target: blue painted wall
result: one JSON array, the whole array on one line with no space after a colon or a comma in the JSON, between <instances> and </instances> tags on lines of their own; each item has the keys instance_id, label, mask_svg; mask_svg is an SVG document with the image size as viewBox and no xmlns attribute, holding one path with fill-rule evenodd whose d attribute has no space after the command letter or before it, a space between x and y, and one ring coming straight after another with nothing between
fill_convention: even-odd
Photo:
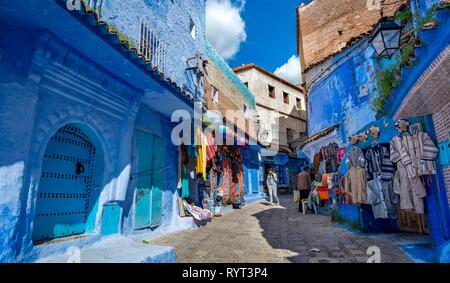
<instances>
[{"instance_id":1,"label":"blue painted wall","mask_svg":"<svg viewBox=\"0 0 450 283\"><path fill-rule=\"evenodd\" d=\"M28 261L57 252L64 252L68 245L84 245L115 232L133 233L130 220L133 209L133 183L128 181L136 165L133 157L136 151L133 142L136 128L144 129L164 139L166 151L166 168L162 201L162 224L153 233L162 233L179 224L176 203L176 178L177 152L170 139L170 131L174 125L168 119L171 113L155 113L155 105L173 102L174 90L137 68L96 34L84 29L84 25L53 1L26 0L19 2L8 2L0 8L0 14L5 22L0 24L0 86L2 102L0 112L0 262ZM58 129L70 123L78 124L94 144L98 152L95 181L89 206L90 212L86 229L93 237L73 242L44 246L34 246L31 239L43 158L47 143ZM137 15L147 17L149 24L154 23L164 40L170 41L169 51L177 55L168 56L169 75L180 85L189 86L192 82L190 74L185 71L187 58L204 51L204 1L111 1L102 9L116 27L121 28L131 37L139 25ZM193 40L189 32L189 14L197 25L197 39ZM119 208L112 213L105 204L117 203ZM34 17L35 12L42 15L42 11L51 11L48 17ZM157 101L150 103L151 99L143 100L146 95ZM36 18L36 22L29 22L28 18ZM201 90L195 94L201 96Z\"/></svg>"},{"instance_id":2,"label":"blue painted wall","mask_svg":"<svg viewBox=\"0 0 450 283\"><path fill-rule=\"evenodd\" d=\"M331 71L323 73L321 78L310 76L312 84L309 86L308 103L309 110L308 129L309 135L312 135L336 124L341 124L340 132L343 139L347 136L352 134L369 123L375 120L375 114L370 107L369 100L377 94L375 75L376 67L374 60L374 53L373 49L367 46L367 40L364 40L356 46L331 59L323 65L313 68L312 73L316 73L327 66L332 66ZM360 86L364 85L367 89L367 96L361 97Z\"/></svg>"},{"instance_id":3,"label":"blue painted wall","mask_svg":"<svg viewBox=\"0 0 450 283\"><path fill-rule=\"evenodd\" d=\"M205 56L204 48L205 44L205 0L173 0L169 1L153 0L130 0L126 1L118 0L105 0L101 8L101 18L114 26L120 31L134 41L137 47L140 39L140 24L142 20L148 23L149 27L155 30L160 40L167 44L166 69L166 75L173 79L181 86L185 87L198 97L201 97L203 93L203 86L197 87L196 83L196 79L192 71L186 71L185 68L195 66L195 60L187 62L189 58L194 57L198 54ZM190 31L191 18L196 27L196 39L192 38Z\"/></svg>"}]
</instances>

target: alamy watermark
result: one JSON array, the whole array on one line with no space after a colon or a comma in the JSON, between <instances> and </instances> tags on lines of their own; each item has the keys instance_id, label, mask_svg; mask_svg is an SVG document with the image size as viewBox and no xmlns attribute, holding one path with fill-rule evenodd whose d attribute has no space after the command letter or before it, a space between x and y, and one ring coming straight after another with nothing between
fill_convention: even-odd
<instances>
[{"instance_id":1,"label":"alamy watermark","mask_svg":"<svg viewBox=\"0 0 450 283\"><path fill-rule=\"evenodd\" d=\"M66 2L66 6L68 10L72 11L77 10L75 11L80 11L81 9L81 1L83 0L67 0Z\"/></svg>"}]
</instances>

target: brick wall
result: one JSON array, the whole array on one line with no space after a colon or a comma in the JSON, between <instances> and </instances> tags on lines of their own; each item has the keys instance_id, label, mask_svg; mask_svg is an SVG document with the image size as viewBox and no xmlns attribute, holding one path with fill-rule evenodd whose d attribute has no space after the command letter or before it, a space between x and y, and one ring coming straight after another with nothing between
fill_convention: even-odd
<instances>
[{"instance_id":1,"label":"brick wall","mask_svg":"<svg viewBox=\"0 0 450 283\"><path fill-rule=\"evenodd\" d=\"M253 117L255 109L251 110L252 106L244 99L243 95L230 81L217 65L211 60L210 60L205 69L206 76L204 84L204 101L209 111L210 110L221 112L222 117L226 117L231 124L237 119L239 129L245 131L251 138L256 140L257 138ZM244 104L247 106L250 112L249 117L245 125L242 124ZM216 88L219 92L219 103L214 103L212 96L213 88ZM239 113L231 113L226 111L242 111Z\"/></svg>"},{"instance_id":2,"label":"brick wall","mask_svg":"<svg viewBox=\"0 0 450 283\"><path fill-rule=\"evenodd\" d=\"M450 130L450 103L448 103L437 112L433 114L433 120L437 138L437 142L440 143L445 141L449 139L448 134ZM450 205L450 166L443 167L443 173L445 181L445 185L446 187L448 200Z\"/></svg>"},{"instance_id":3,"label":"brick wall","mask_svg":"<svg viewBox=\"0 0 450 283\"><path fill-rule=\"evenodd\" d=\"M380 18L380 12L374 8L372 3L377 3L377 0L315 0L310 3L299 7L297 12L298 16L298 25L301 31L298 31L300 41L298 45L299 49L300 55L305 61L306 68L345 48L347 43L352 39L360 36L372 31L374 26ZM404 1L392 0L386 0L386 4L391 3L394 5L386 5L384 12L385 16L391 16Z\"/></svg>"}]
</instances>

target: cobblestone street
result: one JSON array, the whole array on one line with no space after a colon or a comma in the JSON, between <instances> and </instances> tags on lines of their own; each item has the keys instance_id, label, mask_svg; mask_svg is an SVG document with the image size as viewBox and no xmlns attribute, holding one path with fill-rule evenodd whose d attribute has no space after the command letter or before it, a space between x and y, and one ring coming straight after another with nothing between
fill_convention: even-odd
<instances>
[{"instance_id":1,"label":"cobblestone street","mask_svg":"<svg viewBox=\"0 0 450 283\"><path fill-rule=\"evenodd\" d=\"M411 262L410 258L405 254L388 238L363 237L336 226L332 224L329 216L325 216L309 214L305 215L298 213L298 207L292 200L292 196L281 196L281 206L271 206L262 201L247 205L240 211L234 211L227 213L221 218L216 218L209 224L198 229L184 231L154 239L151 243L155 244L172 246L176 248L178 263L250 263L254 262L263 263L288 263L331 262L350 263L367 262L368 257L366 253L369 246L378 246L381 250L381 263L395 263ZM317 252L310 251L315 248L321 251Z\"/></svg>"}]
</instances>

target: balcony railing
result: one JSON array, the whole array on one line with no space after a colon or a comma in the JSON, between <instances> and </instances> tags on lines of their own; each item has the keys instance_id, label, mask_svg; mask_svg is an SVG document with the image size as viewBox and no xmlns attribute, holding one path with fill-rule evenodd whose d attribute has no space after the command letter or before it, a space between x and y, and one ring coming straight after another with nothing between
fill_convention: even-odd
<instances>
[{"instance_id":1,"label":"balcony railing","mask_svg":"<svg viewBox=\"0 0 450 283\"><path fill-rule=\"evenodd\" d=\"M141 54L145 57L146 61L150 62L157 67L160 72L166 73L166 65L167 45L164 41L160 40L155 30L151 28L145 21L141 21L140 28L140 36L138 49Z\"/></svg>"}]
</instances>

